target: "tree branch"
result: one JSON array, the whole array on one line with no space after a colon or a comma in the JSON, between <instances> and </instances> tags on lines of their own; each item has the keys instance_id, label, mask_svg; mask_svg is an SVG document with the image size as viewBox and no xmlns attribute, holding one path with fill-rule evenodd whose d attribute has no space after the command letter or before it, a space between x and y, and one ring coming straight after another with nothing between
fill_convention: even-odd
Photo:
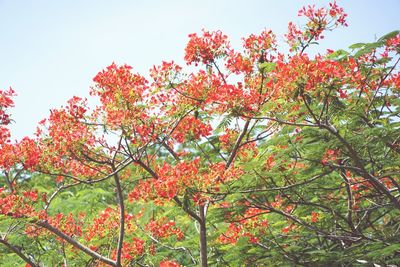
<instances>
[{"instance_id":1,"label":"tree branch","mask_svg":"<svg viewBox=\"0 0 400 267\"><path fill-rule=\"evenodd\" d=\"M37 220L38 221L31 221L37 225L46 229L59 237L73 246L77 248L88 255L108 265L118 267L118 266L115 261L103 256L82 244L73 238L64 233L57 228L56 228L51 225L46 221L40 220L41 221Z\"/></svg>"},{"instance_id":2,"label":"tree branch","mask_svg":"<svg viewBox=\"0 0 400 267\"><path fill-rule=\"evenodd\" d=\"M124 205L123 194L118 173L115 173L114 178L116 184L117 194L117 198L120 210L120 225L117 250L117 255L116 266L121 266L121 256L122 252L123 244L125 229L125 209Z\"/></svg>"},{"instance_id":3,"label":"tree branch","mask_svg":"<svg viewBox=\"0 0 400 267\"><path fill-rule=\"evenodd\" d=\"M242 140L246 134L250 123L251 119L248 119L245 124L243 130L237 140L234 146L226 163L225 169L228 169L233 162L234 159L240 146Z\"/></svg>"},{"instance_id":4,"label":"tree branch","mask_svg":"<svg viewBox=\"0 0 400 267\"><path fill-rule=\"evenodd\" d=\"M0 238L0 243L1 243L16 254L28 264L32 267L39 267L39 265L33 262L29 257L24 254L20 248L16 246L9 243L6 239Z\"/></svg>"}]
</instances>

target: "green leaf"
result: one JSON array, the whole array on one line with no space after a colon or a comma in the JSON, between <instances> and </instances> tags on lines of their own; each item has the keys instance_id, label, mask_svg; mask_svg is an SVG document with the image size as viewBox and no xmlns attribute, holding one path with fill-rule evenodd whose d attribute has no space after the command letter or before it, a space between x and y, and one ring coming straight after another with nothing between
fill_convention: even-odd
<instances>
[{"instance_id":1,"label":"green leaf","mask_svg":"<svg viewBox=\"0 0 400 267\"><path fill-rule=\"evenodd\" d=\"M384 35L378 39L378 42L386 42L387 40L392 38L399 34L400 32L399 30L394 30L396 31L393 31L389 33Z\"/></svg>"},{"instance_id":2,"label":"green leaf","mask_svg":"<svg viewBox=\"0 0 400 267\"><path fill-rule=\"evenodd\" d=\"M328 59L336 60L340 60L345 58L350 54L346 51L341 49L339 50L338 50L328 55L327 56Z\"/></svg>"},{"instance_id":3,"label":"green leaf","mask_svg":"<svg viewBox=\"0 0 400 267\"><path fill-rule=\"evenodd\" d=\"M259 64L259 69L264 72L270 72L275 69L276 63L272 62L266 62Z\"/></svg>"},{"instance_id":4,"label":"green leaf","mask_svg":"<svg viewBox=\"0 0 400 267\"><path fill-rule=\"evenodd\" d=\"M229 114L230 115L225 116L221 121L216 128L217 131L219 132L223 131L229 127L232 122L234 118L233 116Z\"/></svg>"},{"instance_id":5,"label":"green leaf","mask_svg":"<svg viewBox=\"0 0 400 267\"><path fill-rule=\"evenodd\" d=\"M354 57L357 58L361 56L372 52L377 48L382 46L383 45L379 42L374 42L376 43L369 43L362 47L362 49L361 49L354 54Z\"/></svg>"},{"instance_id":6,"label":"green leaf","mask_svg":"<svg viewBox=\"0 0 400 267\"><path fill-rule=\"evenodd\" d=\"M365 43L356 43L350 46L348 47L353 50L361 48L365 46L367 44Z\"/></svg>"}]
</instances>

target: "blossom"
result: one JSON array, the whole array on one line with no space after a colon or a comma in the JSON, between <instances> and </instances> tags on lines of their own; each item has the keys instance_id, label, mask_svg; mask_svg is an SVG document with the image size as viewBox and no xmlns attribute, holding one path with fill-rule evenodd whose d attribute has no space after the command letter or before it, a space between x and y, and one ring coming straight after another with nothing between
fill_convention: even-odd
<instances>
[{"instance_id":1,"label":"blossom","mask_svg":"<svg viewBox=\"0 0 400 267\"><path fill-rule=\"evenodd\" d=\"M227 36L220 31L216 31L212 32L203 30L201 36L199 36L195 33L189 35L189 41L185 49L185 59L188 65L189 64L195 63L196 66L200 62L204 64L208 64L212 63L215 59L220 58L226 55L229 51L230 47Z\"/></svg>"}]
</instances>

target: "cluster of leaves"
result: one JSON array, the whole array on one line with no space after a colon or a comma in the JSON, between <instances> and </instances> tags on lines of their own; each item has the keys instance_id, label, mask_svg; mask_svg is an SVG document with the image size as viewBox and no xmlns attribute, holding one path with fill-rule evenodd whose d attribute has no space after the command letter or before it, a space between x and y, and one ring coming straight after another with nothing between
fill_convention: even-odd
<instances>
[{"instance_id":1,"label":"cluster of leaves","mask_svg":"<svg viewBox=\"0 0 400 267\"><path fill-rule=\"evenodd\" d=\"M351 46L350 51L340 50L309 56L306 49L323 38L324 32L346 25L346 14L335 2L325 8L307 7L298 12L308 20L302 29L290 22L286 39L292 50L287 54L280 53L272 30L266 30L243 39L243 51L236 51L230 46L228 37L218 31L190 35L185 57L187 65L194 65L192 73L185 73L184 68L170 61L151 68L149 78L132 72L132 66L112 64L95 76L91 95L100 99L99 105L91 109L85 99L73 97L64 108L52 110L49 118L41 122L34 137L11 143L7 127L10 121L7 109L12 106L13 91L0 91L0 167L3 174L0 186L0 261L3 266L27 265L34 266L209 266L271 266L292 265L309 266L383 264L400 264L400 184L400 75L399 71L400 35L398 31L387 34L373 43L362 43Z\"/></svg>"}]
</instances>

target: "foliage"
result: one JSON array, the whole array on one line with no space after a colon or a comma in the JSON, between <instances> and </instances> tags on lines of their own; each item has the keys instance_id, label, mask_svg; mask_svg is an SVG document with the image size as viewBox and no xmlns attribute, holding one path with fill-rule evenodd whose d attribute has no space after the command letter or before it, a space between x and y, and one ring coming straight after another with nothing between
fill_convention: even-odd
<instances>
[{"instance_id":1,"label":"foliage","mask_svg":"<svg viewBox=\"0 0 400 267\"><path fill-rule=\"evenodd\" d=\"M149 78L132 72L131 66L112 64L95 76L91 96L100 100L93 109L86 99L73 97L65 107L52 110L49 118L41 122L34 137L11 143L7 126L10 122L9 110L13 105L14 90L0 91L0 166L3 175L0 184L0 262L3 266L29 265L34 266L239 266L280 266L290 265L311 266L385 264L400 264L400 181L400 75L399 71L400 35L397 30L373 42L352 45L349 51L337 50L311 56L306 53L310 46L323 39L323 33L348 24L343 9L332 3L326 8L305 7L298 13L307 19L302 29L291 22L285 36L291 52L285 54L278 49L277 38L270 29L243 39L243 51L236 51L230 45L227 36L219 31L190 34L184 59L194 72L188 73L172 61L151 68Z\"/></svg>"}]
</instances>

